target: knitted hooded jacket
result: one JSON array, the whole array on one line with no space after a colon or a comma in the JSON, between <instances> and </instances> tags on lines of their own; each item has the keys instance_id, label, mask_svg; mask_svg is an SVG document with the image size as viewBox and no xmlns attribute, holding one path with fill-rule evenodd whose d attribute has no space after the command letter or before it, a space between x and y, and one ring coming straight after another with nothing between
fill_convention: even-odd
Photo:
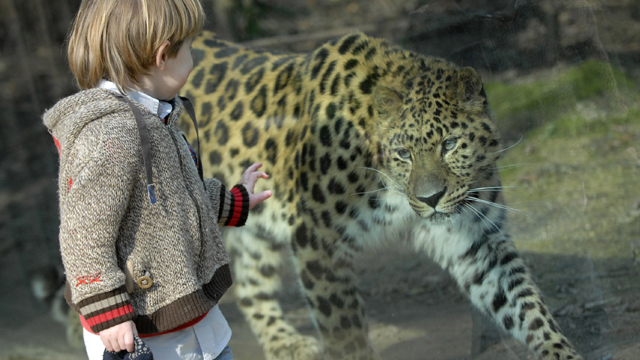
<instances>
[{"instance_id":1,"label":"knitted hooded jacket","mask_svg":"<svg viewBox=\"0 0 640 360\"><path fill-rule=\"evenodd\" d=\"M177 125L182 106L176 97L176 110L170 114L166 124L156 115L136 103L149 130L156 203L151 203L148 195L139 133L130 107L107 89L89 89L63 99L44 114L44 122L54 137L60 153L59 179L60 225L60 247L66 274L68 303L82 315L95 333L128 320L133 320L140 334L152 334L171 330L205 313L216 304L232 282L228 263L229 258L222 244L218 224L244 225L248 212L248 196L243 186L237 186L229 191L216 179L200 179L188 146Z\"/></svg>"}]
</instances>

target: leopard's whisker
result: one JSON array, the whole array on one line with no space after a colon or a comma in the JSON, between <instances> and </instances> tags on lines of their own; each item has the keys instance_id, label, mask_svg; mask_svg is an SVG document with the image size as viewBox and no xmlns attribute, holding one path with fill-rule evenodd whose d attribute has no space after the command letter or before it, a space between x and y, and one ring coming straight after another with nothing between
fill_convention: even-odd
<instances>
[{"instance_id":1,"label":"leopard's whisker","mask_svg":"<svg viewBox=\"0 0 640 360\"><path fill-rule=\"evenodd\" d=\"M368 191L358 192L350 194L350 196L355 195L361 195L365 194L378 192L381 191L386 190L397 193L401 195L407 195L403 192L402 192L400 187L396 185L395 184L391 186L386 186L388 185L383 182L381 182L382 187L378 189Z\"/></svg>"},{"instance_id":2,"label":"leopard's whisker","mask_svg":"<svg viewBox=\"0 0 640 360\"><path fill-rule=\"evenodd\" d=\"M504 190L497 189L493 190L471 190L469 191L478 192L500 192L511 193L514 191Z\"/></svg>"},{"instance_id":3,"label":"leopard's whisker","mask_svg":"<svg viewBox=\"0 0 640 360\"><path fill-rule=\"evenodd\" d=\"M523 211L501 204L481 199L474 197L467 197L466 199L489 205L501 209L514 212L525 216L530 217L530 216Z\"/></svg>"},{"instance_id":4,"label":"leopard's whisker","mask_svg":"<svg viewBox=\"0 0 640 360\"><path fill-rule=\"evenodd\" d=\"M478 210L469 204L464 204L464 206L477 216L485 225L485 226L489 227L484 218L486 218L486 216L482 216L484 215Z\"/></svg>"},{"instance_id":5,"label":"leopard's whisker","mask_svg":"<svg viewBox=\"0 0 640 360\"><path fill-rule=\"evenodd\" d=\"M514 164L499 166L496 167L496 169L501 170L503 169L515 167L529 165L537 165L533 163L521 163L519 164Z\"/></svg>"},{"instance_id":6,"label":"leopard's whisker","mask_svg":"<svg viewBox=\"0 0 640 360\"><path fill-rule=\"evenodd\" d=\"M385 183L384 185L384 189L386 189L390 191L394 192L398 194L406 196L406 195L399 186L395 185L388 187Z\"/></svg>"},{"instance_id":7,"label":"leopard's whisker","mask_svg":"<svg viewBox=\"0 0 640 360\"><path fill-rule=\"evenodd\" d=\"M392 178L383 172L377 169L368 167L358 167L367 170L372 170L377 172L383 175L391 181L396 187L400 188L400 185L395 182Z\"/></svg>"},{"instance_id":8,"label":"leopard's whisker","mask_svg":"<svg viewBox=\"0 0 640 360\"><path fill-rule=\"evenodd\" d=\"M488 187L474 188L467 190L470 191L481 191L486 190L484 191L496 190L512 188L523 188L520 186L497 186L493 187Z\"/></svg>"},{"instance_id":9,"label":"leopard's whisker","mask_svg":"<svg viewBox=\"0 0 640 360\"><path fill-rule=\"evenodd\" d=\"M521 136L521 138L514 144L506 148L492 153L493 154L500 153L508 150L516 146L523 140L523 136Z\"/></svg>"},{"instance_id":10,"label":"leopard's whisker","mask_svg":"<svg viewBox=\"0 0 640 360\"><path fill-rule=\"evenodd\" d=\"M500 192L511 193L513 192L505 189L515 189L522 188L519 186L497 186L495 187L474 188L468 190L468 192Z\"/></svg>"},{"instance_id":11,"label":"leopard's whisker","mask_svg":"<svg viewBox=\"0 0 640 360\"><path fill-rule=\"evenodd\" d=\"M467 207L471 210L478 215L485 225L487 225L485 221L485 219L497 230L498 230L503 237L505 237L501 230L501 228L499 227L490 219L480 211L474 207L470 204L465 204L465 207Z\"/></svg>"},{"instance_id":12,"label":"leopard's whisker","mask_svg":"<svg viewBox=\"0 0 640 360\"><path fill-rule=\"evenodd\" d=\"M350 194L350 196L357 195L361 195L366 194L373 193L386 190L392 191L398 193L400 193L399 192L391 188L384 187L379 189L374 190L361 192L357 192Z\"/></svg>"}]
</instances>

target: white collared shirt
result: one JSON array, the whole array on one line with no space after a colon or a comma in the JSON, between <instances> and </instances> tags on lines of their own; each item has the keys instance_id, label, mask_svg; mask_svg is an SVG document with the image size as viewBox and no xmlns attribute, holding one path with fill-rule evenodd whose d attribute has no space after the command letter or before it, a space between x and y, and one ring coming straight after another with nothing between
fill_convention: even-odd
<instances>
[{"instance_id":1,"label":"white collared shirt","mask_svg":"<svg viewBox=\"0 0 640 360\"><path fill-rule=\"evenodd\" d=\"M144 93L137 91L128 91L125 95L135 101L141 104L147 108L153 113L157 115L163 120L173 110L173 106L168 102L159 100L152 97ZM107 80L102 80L98 85L99 88L110 90L117 92L119 91L115 83Z\"/></svg>"}]
</instances>

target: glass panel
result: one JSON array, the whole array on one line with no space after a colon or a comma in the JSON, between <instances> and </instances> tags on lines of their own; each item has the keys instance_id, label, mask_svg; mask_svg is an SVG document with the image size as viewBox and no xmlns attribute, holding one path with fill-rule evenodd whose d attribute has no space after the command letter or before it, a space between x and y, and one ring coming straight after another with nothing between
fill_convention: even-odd
<instances>
[{"instance_id":1,"label":"glass panel","mask_svg":"<svg viewBox=\"0 0 640 360\"><path fill-rule=\"evenodd\" d=\"M249 164L260 161L271 179L259 179L255 191L271 190L274 196L250 211L247 226L223 231L235 281L219 305L233 332L229 343L236 359L319 359L323 351L333 359L417 359L549 359L571 359L571 347L586 359L637 359L640 354L640 226L640 69L640 5L637 1L411 0L207 0L201 2L208 21L191 49L195 67L180 94L191 98L199 121L198 138L189 117L180 117L180 127L202 161L205 177L216 177L231 189ZM63 300L65 277L59 247L60 218L58 196L75 184L59 177L58 151L41 118L57 101L78 91L67 63L65 40L81 0L1 0L0 29L0 231L0 359L86 359L79 316ZM144 275L152 279L151 291L162 286L152 260ZM138 288L133 307L139 312L146 301ZM160 208L164 197L162 178L156 188ZM125 270L126 257L120 253L119 266ZM127 210L126 226L131 226L132 210ZM158 220L159 227L179 215Z\"/></svg>"}]
</instances>

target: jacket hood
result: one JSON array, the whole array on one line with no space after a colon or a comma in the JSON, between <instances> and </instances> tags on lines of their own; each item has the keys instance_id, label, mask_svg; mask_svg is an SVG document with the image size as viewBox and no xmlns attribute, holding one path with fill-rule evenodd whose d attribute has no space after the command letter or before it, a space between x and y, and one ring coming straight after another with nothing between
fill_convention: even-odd
<instances>
[{"instance_id":1,"label":"jacket hood","mask_svg":"<svg viewBox=\"0 0 640 360\"><path fill-rule=\"evenodd\" d=\"M117 113L124 111L128 111L128 105L117 98L115 93L109 90L96 88L82 91L61 100L50 109L44 113L43 117L44 123L50 132L59 143L62 149L69 149L82 129L88 124L107 115Z\"/></svg>"}]
</instances>

